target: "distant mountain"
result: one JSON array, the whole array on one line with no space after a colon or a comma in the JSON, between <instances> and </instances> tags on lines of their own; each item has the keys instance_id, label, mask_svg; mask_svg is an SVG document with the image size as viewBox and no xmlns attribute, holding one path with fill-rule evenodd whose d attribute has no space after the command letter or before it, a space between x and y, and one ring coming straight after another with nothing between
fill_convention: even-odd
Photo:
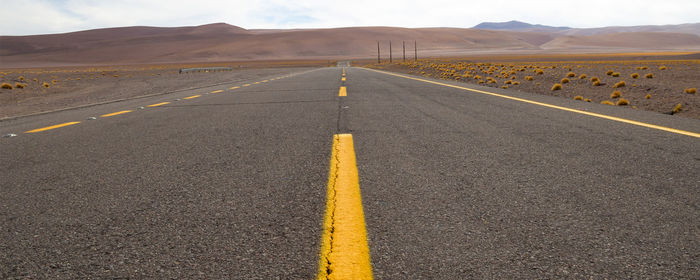
<instances>
[{"instance_id":1,"label":"distant mountain","mask_svg":"<svg viewBox=\"0 0 700 280\"><path fill-rule=\"evenodd\" d=\"M523 22L512 20L514 21L502 22L484 22L477 25L472 28L477 29L500 30L525 31L533 31L537 30L542 31L546 30L551 31L560 30L564 30L571 29L568 27L556 27L537 24L531 24Z\"/></svg>"}]
</instances>

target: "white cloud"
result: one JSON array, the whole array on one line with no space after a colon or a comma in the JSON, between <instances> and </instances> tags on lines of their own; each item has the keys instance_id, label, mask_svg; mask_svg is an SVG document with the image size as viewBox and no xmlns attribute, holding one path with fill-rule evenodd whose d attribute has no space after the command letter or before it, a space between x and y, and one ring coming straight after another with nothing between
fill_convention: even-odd
<instances>
[{"instance_id":1,"label":"white cloud","mask_svg":"<svg viewBox=\"0 0 700 280\"><path fill-rule=\"evenodd\" d=\"M671 24L698 22L697 16L700 12L700 0L676 0L654 1L649 0L623 1L588 0L584 2L568 1L526 1L504 0L472 1L439 0L423 1L388 1L366 0L347 1L307 0L290 1L276 0L187 0L153 0L149 1L127 0L98 1L86 0L27 0L21 1L5 1L13 12L4 14L0 19L0 35L14 35L65 32L96 28L140 25L159 26L182 26L224 22L246 28L313 28L357 26L450 27L470 27L484 21L505 21L514 19L534 23L558 26L593 27L616 25Z\"/></svg>"}]
</instances>

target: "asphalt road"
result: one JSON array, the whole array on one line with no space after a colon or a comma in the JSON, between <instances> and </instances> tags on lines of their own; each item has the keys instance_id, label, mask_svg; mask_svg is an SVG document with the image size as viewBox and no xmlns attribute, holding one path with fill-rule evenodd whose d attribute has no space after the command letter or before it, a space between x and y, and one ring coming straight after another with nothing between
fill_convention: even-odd
<instances>
[{"instance_id":1,"label":"asphalt road","mask_svg":"<svg viewBox=\"0 0 700 280\"><path fill-rule=\"evenodd\" d=\"M700 138L395 76L359 68L347 68L347 81L341 81L341 68L320 68L269 79L176 93L0 122L0 135L14 133L18 136L0 138L0 278L70 279L75 278L103 278L310 279L317 274L333 135L343 133L353 135L372 269L376 279L646 278L667 279L700 279ZM505 95L693 132L700 133L700 121L622 108L504 90L474 87ZM80 123L34 133L24 131L76 121ZM347 96L339 97L339 86L347 86ZM101 115L126 110L132 111L107 117Z\"/></svg>"}]
</instances>

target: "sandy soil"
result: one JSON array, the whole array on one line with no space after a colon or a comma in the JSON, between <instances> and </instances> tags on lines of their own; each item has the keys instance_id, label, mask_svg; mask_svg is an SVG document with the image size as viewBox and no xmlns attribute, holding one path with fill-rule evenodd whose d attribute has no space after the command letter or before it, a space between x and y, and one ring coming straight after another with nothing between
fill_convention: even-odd
<instances>
[{"instance_id":1,"label":"sandy soil","mask_svg":"<svg viewBox=\"0 0 700 280\"><path fill-rule=\"evenodd\" d=\"M700 97L697 93L691 94L684 92L690 88L700 88L700 59L692 55L665 55L661 54L641 55L628 55L599 55L597 59L594 55L544 56L484 56L464 58L436 59L377 64L376 62L364 65L368 67L448 80L457 80L461 82L569 98L581 97L583 102L600 102L608 101L616 104L622 99L628 100L629 105L620 105L690 118L700 119ZM600 85L596 86L590 80L594 77L599 77ZM555 84L561 84L561 90L552 90ZM614 86L622 81L626 84L623 88ZM620 97L612 97L613 91L619 91ZM673 110L679 103L681 110L674 113ZM569 83L562 83L563 78L569 78ZM363 65L361 60L354 65ZM607 75L610 70L615 75ZM652 77L646 78L649 73Z\"/></svg>"},{"instance_id":2,"label":"sandy soil","mask_svg":"<svg viewBox=\"0 0 700 280\"><path fill-rule=\"evenodd\" d=\"M34 113L134 97L175 91L224 83L234 83L282 73L287 73L307 67L329 66L327 61L289 61L285 62L258 62L175 65L84 67L41 69L16 69L0 70L0 83L12 84L13 89L0 88L0 119L10 117ZM179 74L179 68L196 67L205 67L208 66L233 66L233 71ZM25 88L17 88L16 84L23 84Z\"/></svg>"}]
</instances>

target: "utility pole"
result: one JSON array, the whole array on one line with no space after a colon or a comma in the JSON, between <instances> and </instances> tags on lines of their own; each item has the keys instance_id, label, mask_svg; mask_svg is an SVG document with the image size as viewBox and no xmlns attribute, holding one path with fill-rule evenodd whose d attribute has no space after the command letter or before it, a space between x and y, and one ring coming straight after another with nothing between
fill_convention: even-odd
<instances>
[{"instance_id":1,"label":"utility pole","mask_svg":"<svg viewBox=\"0 0 700 280\"><path fill-rule=\"evenodd\" d=\"M417 44L415 40L414 42L414 53L415 51L414 56L416 62L417 60Z\"/></svg>"},{"instance_id":2,"label":"utility pole","mask_svg":"<svg viewBox=\"0 0 700 280\"><path fill-rule=\"evenodd\" d=\"M392 63L392 45L390 40L389 45L389 47L390 51L389 49L390 59L390 63Z\"/></svg>"},{"instance_id":3,"label":"utility pole","mask_svg":"<svg viewBox=\"0 0 700 280\"><path fill-rule=\"evenodd\" d=\"M405 48L405 41L402 41L403 49L403 61L404 63L406 59Z\"/></svg>"},{"instance_id":4,"label":"utility pole","mask_svg":"<svg viewBox=\"0 0 700 280\"><path fill-rule=\"evenodd\" d=\"M380 58L380 48L379 41L377 41L377 63L379 64L381 63Z\"/></svg>"}]
</instances>

